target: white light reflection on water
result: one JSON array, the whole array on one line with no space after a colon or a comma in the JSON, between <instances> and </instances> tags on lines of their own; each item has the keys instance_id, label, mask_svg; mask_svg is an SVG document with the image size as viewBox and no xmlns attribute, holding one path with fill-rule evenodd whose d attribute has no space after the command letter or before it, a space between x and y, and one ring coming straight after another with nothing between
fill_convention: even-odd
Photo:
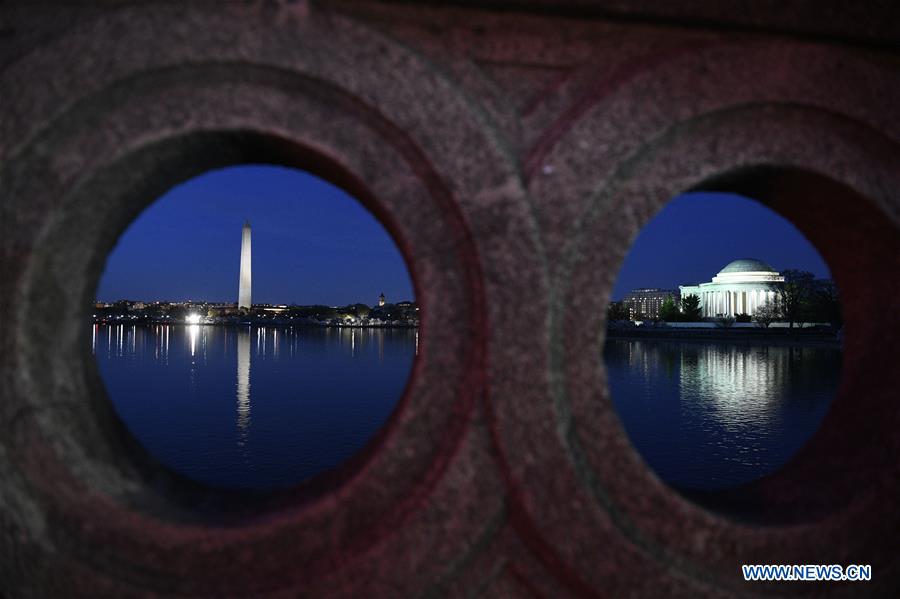
<instances>
[{"instance_id":1,"label":"white light reflection on water","mask_svg":"<svg viewBox=\"0 0 900 599\"><path fill-rule=\"evenodd\" d=\"M197 339L199 335L200 329L199 325L194 324L188 326L191 356L194 357L196 352Z\"/></svg>"}]
</instances>

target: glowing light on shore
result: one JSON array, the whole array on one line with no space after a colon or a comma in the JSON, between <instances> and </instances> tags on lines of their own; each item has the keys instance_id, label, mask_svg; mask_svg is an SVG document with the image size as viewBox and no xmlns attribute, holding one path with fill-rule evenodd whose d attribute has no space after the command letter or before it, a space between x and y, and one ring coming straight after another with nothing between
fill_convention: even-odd
<instances>
[{"instance_id":1,"label":"glowing light on shore","mask_svg":"<svg viewBox=\"0 0 900 599\"><path fill-rule=\"evenodd\" d=\"M200 323L200 318L201 318L199 314L188 314L185 318L185 320L187 324L196 325Z\"/></svg>"}]
</instances>

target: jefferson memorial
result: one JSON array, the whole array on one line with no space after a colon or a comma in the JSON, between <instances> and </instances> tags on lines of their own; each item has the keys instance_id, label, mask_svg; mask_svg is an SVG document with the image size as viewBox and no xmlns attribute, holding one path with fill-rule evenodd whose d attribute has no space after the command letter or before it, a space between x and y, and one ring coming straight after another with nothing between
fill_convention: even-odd
<instances>
[{"instance_id":1,"label":"jefferson memorial","mask_svg":"<svg viewBox=\"0 0 900 599\"><path fill-rule=\"evenodd\" d=\"M753 315L759 306L776 301L776 288L784 282L784 277L764 262L754 259L739 259L728 264L710 282L693 285L679 286L681 299L691 294L700 297L701 317L735 316L739 314Z\"/></svg>"}]
</instances>

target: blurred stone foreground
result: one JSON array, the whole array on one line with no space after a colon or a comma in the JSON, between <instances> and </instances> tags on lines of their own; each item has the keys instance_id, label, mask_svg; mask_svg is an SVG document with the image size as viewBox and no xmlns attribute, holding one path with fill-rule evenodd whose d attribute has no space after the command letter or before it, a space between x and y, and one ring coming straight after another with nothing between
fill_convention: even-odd
<instances>
[{"instance_id":1,"label":"blurred stone foreground","mask_svg":"<svg viewBox=\"0 0 900 599\"><path fill-rule=\"evenodd\" d=\"M0 10L0 311L0 595L8 597L202 596L343 597L485 596L710 597L743 595L896 596L900 587L900 412L896 405L900 277L900 17L894 2L497 1L489 2L5 3ZM148 458L114 415L90 354L86 323L105 257L130 221L168 187L208 169L247 162L285 164L310 171L354 193L388 227L408 259L422 310L420 353L407 394L378 439L346 466L287 492L255 497L208 489L177 477ZM736 191L757 199L793 221L818 248L843 292L846 336L842 386L819 433L785 469L754 484L693 503L661 483L634 452L611 406L601 357L607 303L619 267L639 229L673 196L691 189ZM872 564L870 583L744 583L742 564Z\"/></svg>"}]
</instances>

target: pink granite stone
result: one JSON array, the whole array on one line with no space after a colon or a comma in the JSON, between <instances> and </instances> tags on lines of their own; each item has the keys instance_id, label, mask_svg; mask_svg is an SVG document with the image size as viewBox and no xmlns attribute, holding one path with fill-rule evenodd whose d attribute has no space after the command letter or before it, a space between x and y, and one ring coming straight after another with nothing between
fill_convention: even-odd
<instances>
[{"instance_id":1,"label":"pink granite stone","mask_svg":"<svg viewBox=\"0 0 900 599\"><path fill-rule=\"evenodd\" d=\"M884 298L900 296L900 23L892 3L771 2L540 1L428 4L352 0L329 2L19 4L0 8L0 267L0 368L0 594L11 597L106 596L223 596L326 597L491 596L704 597L744 595L897 596L900 580L900 412L897 408L900 310L883 310ZM253 497L209 489L176 476L147 456L112 411L82 332L107 253L137 213L170 187L207 169L253 161L304 168L352 192L387 226L407 259L423 311L420 354L406 394L378 438L346 465L287 492ZM842 385L820 432L783 470L746 487L690 501L654 477L631 446L612 407L600 353L606 303L621 262L641 227L678 192L697 188L743 192L791 219L821 251L842 290L847 330ZM743 563L872 563L874 580L864 585L743 583L738 566Z\"/></svg>"}]
</instances>

